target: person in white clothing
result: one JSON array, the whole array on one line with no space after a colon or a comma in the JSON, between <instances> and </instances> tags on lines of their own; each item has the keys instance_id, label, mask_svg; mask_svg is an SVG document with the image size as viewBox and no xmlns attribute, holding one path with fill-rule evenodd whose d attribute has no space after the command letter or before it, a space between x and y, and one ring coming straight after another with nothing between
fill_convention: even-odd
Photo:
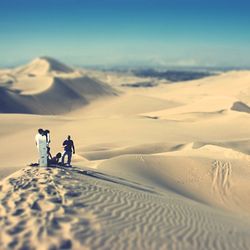
<instances>
[{"instance_id":1,"label":"person in white clothing","mask_svg":"<svg viewBox=\"0 0 250 250\"><path fill-rule=\"evenodd\" d=\"M36 145L38 149L39 155L39 165L42 166L46 166L48 165L47 152L47 144L46 135L45 137L44 132L42 128L38 129L38 133L35 137Z\"/></svg>"},{"instance_id":2,"label":"person in white clothing","mask_svg":"<svg viewBox=\"0 0 250 250\"><path fill-rule=\"evenodd\" d=\"M39 127L38 132L35 137L36 147L37 145L38 151L39 149L39 142L41 138L42 135L43 137L44 131L44 130L40 128Z\"/></svg>"}]
</instances>

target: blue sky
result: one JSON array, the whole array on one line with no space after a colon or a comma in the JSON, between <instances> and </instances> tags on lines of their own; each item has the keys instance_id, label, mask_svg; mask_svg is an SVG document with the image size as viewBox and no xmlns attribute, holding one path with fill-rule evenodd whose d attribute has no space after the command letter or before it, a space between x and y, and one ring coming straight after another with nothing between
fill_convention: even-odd
<instances>
[{"instance_id":1,"label":"blue sky","mask_svg":"<svg viewBox=\"0 0 250 250\"><path fill-rule=\"evenodd\" d=\"M85 65L101 64L106 65L127 64L132 65L201 66L250 66L250 2L245 0L167 0L80 0L2 0L0 4L0 66L11 65L25 62L39 56L47 55L72 64Z\"/></svg>"}]
</instances>

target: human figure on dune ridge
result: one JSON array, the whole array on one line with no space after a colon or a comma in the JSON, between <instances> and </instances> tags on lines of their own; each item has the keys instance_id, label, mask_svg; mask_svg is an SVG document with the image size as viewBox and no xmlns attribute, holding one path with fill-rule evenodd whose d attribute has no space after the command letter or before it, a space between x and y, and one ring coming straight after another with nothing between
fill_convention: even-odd
<instances>
[{"instance_id":1,"label":"human figure on dune ridge","mask_svg":"<svg viewBox=\"0 0 250 250\"><path fill-rule=\"evenodd\" d=\"M44 130L40 128L39 127L38 132L35 137L36 147L37 145L38 151L39 149L39 141L40 137L44 135Z\"/></svg>"},{"instance_id":2,"label":"human figure on dune ridge","mask_svg":"<svg viewBox=\"0 0 250 250\"><path fill-rule=\"evenodd\" d=\"M60 152L55 155L57 156L51 157L51 159L49 159L48 163L49 161L49 165L60 165L60 160L62 155Z\"/></svg>"},{"instance_id":3,"label":"human figure on dune ridge","mask_svg":"<svg viewBox=\"0 0 250 250\"><path fill-rule=\"evenodd\" d=\"M71 140L71 136L69 134L66 141L65 139L64 143L63 141L64 152L62 158L62 164L64 165L65 156L67 155L68 159L67 160L67 165L70 166L71 166L72 153L75 154L75 149L73 140Z\"/></svg>"},{"instance_id":4,"label":"human figure on dune ridge","mask_svg":"<svg viewBox=\"0 0 250 250\"><path fill-rule=\"evenodd\" d=\"M43 129L39 128L38 130L38 134L35 136L35 140L39 155L39 165L44 167L47 166L47 142L45 134Z\"/></svg>"},{"instance_id":5,"label":"human figure on dune ridge","mask_svg":"<svg viewBox=\"0 0 250 250\"><path fill-rule=\"evenodd\" d=\"M51 150L49 146L47 146L47 153L48 161L52 159L53 158L51 152Z\"/></svg>"},{"instance_id":6,"label":"human figure on dune ridge","mask_svg":"<svg viewBox=\"0 0 250 250\"><path fill-rule=\"evenodd\" d=\"M50 131L47 129L43 131L43 133L46 137L47 144L49 144L51 142L50 137Z\"/></svg>"},{"instance_id":7,"label":"human figure on dune ridge","mask_svg":"<svg viewBox=\"0 0 250 250\"><path fill-rule=\"evenodd\" d=\"M47 128L43 133L46 138L47 148L47 152L48 160L52 159L52 156L50 150L50 142L51 144L50 136L50 132Z\"/></svg>"}]
</instances>

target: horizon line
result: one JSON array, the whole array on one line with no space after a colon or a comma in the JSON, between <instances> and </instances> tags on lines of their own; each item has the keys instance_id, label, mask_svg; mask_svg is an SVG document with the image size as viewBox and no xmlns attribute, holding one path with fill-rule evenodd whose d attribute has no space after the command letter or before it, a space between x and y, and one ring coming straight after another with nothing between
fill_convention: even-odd
<instances>
[{"instance_id":1,"label":"horizon line","mask_svg":"<svg viewBox=\"0 0 250 250\"><path fill-rule=\"evenodd\" d=\"M147 69L185 69L192 69L223 70L227 71L228 70L250 70L250 65L241 65L243 66L235 65L206 65L202 64L190 65L180 65L173 63L165 63L165 64L150 62L147 60L134 60L132 64L130 59L126 62L108 63L83 63L75 62L75 64L72 60L62 60L52 56L41 56L33 57L33 59L25 59L19 60L15 62L9 63L0 63L0 69L11 69L25 65L30 63L34 60L40 58L50 58L73 67L83 67L91 69L108 70L113 70L118 69L116 70Z\"/></svg>"}]
</instances>

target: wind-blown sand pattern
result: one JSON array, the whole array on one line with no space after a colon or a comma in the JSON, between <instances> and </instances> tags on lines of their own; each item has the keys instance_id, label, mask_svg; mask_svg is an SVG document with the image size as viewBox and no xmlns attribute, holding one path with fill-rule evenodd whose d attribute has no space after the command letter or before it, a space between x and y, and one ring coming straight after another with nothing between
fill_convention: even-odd
<instances>
[{"instance_id":1,"label":"wind-blown sand pattern","mask_svg":"<svg viewBox=\"0 0 250 250\"><path fill-rule=\"evenodd\" d=\"M49 250L58 249L165 249L192 250L211 249L248 250L250 245L250 132L249 108L250 104L250 71L233 71L189 82L171 84L151 78L144 78L122 73L100 72L92 70L74 69L51 58L41 57L22 67L0 71L0 157L1 161L0 174L1 183L0 198L0 250L19 249ZM76 144L76 153L73 157L73 168L49 168L25 167L29 163L37 161L37 150L34 144L34 137L39 127L50 129L52 154L62 151L62 143L69 133ZM129 85L152 81L152 87L133 88Z\"/></svg>"},{"instance_id":2,"label":"wind-blown sand pattern","mask_svg":"<svg viewBox=\"0 0 250 250\"><path fill-rule=\"evenodd\" d=\"M25 168L18 173L5 180L1 186L1 215L0 219L1 231L0 244L7 249L131 249L247 249L250 243L249 232L250 228L249 224L229 213L223 213L170 192L163 193L151 187L146 187L134 182L92 171L85 171L75 168L71 169L51 168ZM215 179L219 178L219 174Z\"/></svg>"}]
</instances>

